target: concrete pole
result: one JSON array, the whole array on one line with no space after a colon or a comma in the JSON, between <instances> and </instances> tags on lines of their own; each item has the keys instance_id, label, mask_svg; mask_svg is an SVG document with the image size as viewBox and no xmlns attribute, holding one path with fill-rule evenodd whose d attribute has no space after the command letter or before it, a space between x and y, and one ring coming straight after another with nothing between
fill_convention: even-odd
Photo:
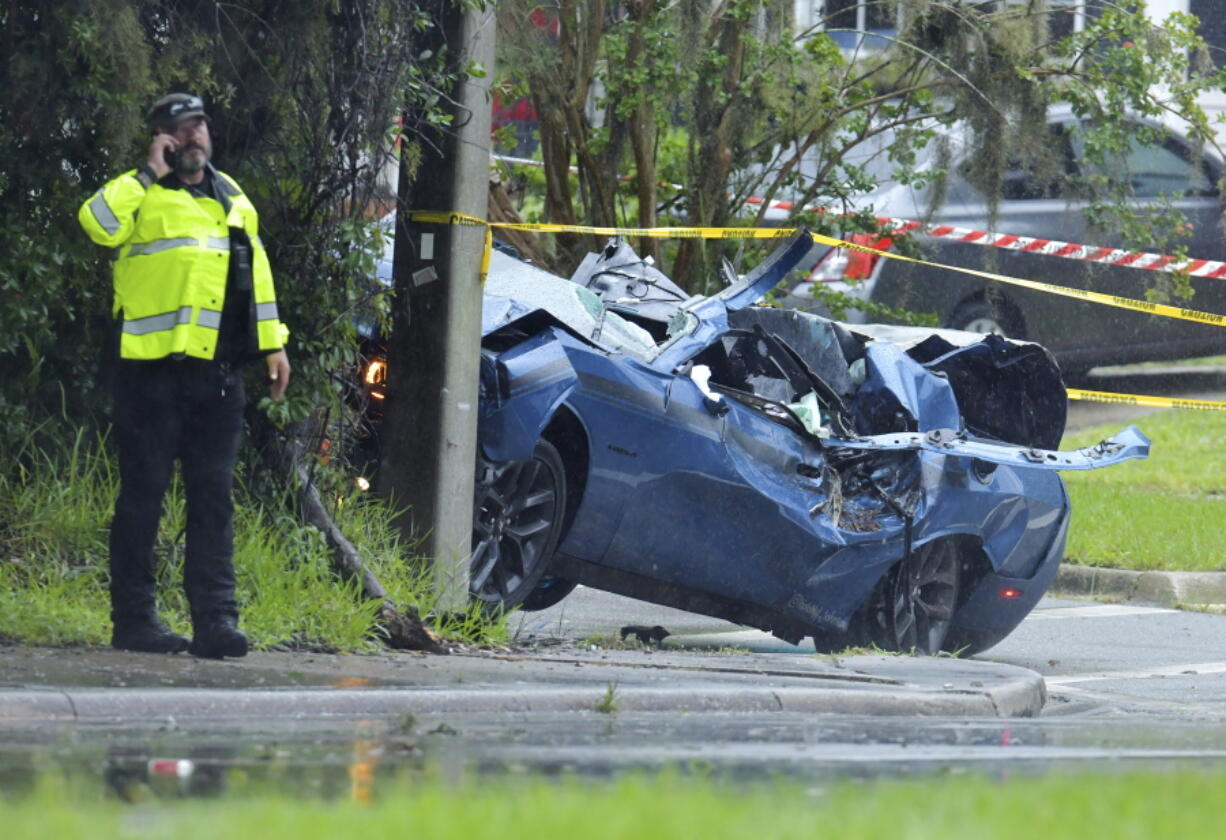
<instances>
[{"instance_id":1,"label":"concrete pole","mask_svg":"<svg viewBox=\"0 0 1226 840\"><path fill-rule=\"evenodd\" d=\"M432 559L438 612L460 612L467 604L473 514L482 293L479 276L484 244L483 227L410 223L409 210L443 210L487 217L491 108L490 86L494 60L494 10L464 10L459 3L446 3L442 28L448 45L461 54L459 66L478 61L488 72L484 79L465 79L456 87L453 125L421 138L424 157L413 174L402 163L395 260L396 313L389 348L388 392L380 483L398 506L409 508L399 524L402 531L424 541L420 548Z\"/></svg>"}]
</instances>

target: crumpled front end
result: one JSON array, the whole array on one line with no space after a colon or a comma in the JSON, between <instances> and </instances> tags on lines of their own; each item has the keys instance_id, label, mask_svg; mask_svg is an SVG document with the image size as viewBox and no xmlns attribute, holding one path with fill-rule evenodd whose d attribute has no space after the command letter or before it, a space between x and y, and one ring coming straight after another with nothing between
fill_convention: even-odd
<instances>
[{"instance_id":1,"label":"crumpled front end","mask_svg":"<svg viewBox=\"0 0 1226 840\"><path fill-rule=\"evenodd\" d=\"M1093 468L1148 454L1148 441L1133 428L1101 446L1070 452L1054 451L1063 433L1066 396L1053 358L1038 345L948 331L882 329L883 338L806 313L753 307L730 315L730 324L749 338L771 336L788 346L819 383L817 398L785 404L793 425L819 440L824 461L806 466L813 479L804 499L815 549L805 577L777 580L775 607L800 623L844 633L892 566L935 540L956 540L967 563L969 595L952 619L954 629L970 621L1015 627L1045 589L1061 556L1070 503L1058 470ZM743 395L741 388L766 394L770 385L742 375L725 394L779 415L779 406ZM753 470L743 471L748 482L756 481ZM750 370L762 365L750 359Z\"/></svg>"}]
</instances>

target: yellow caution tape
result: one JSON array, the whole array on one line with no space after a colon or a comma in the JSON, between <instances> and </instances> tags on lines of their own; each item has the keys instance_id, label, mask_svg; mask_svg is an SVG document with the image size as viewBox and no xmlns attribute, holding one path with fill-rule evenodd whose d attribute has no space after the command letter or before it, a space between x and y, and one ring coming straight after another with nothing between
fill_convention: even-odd
<instances>
[{"instance_id":1,"label":"yellow caution tape","mask_svg":"<svg viewBox=\"0 0 1226 840\"><path fill-rule=\"evenodd\" d=\"M1221 326L1226 326L1226 316L1173 306L1142 301L1096 292L1059 286L1052 284L972 269L930 262L845 241L814 233L810 234L815 241L835 247L854 250L882 257L935 267L996 281L1007 284L1058 295L1155 315Z\"/></svg>"},{"instance_id":2,"label":"yellow caution tape","mask_svg":"<svg viewBox=\"0 0 1226 840\"><path fill-rule=\"evenodd\" d=\"M1155 396L1123 394L1076 389L1069 388L1067 392L1069 399L1092 401L1113 404L1131 405L1162 408L1173 408L1203 411L1226 411L1226 401L1218 401L1160 397Z\"/></svg>"},{"instance_id":3,"label":"yellow caution tape","mask_svg":"<svg viewBox=\"0 0 1226 840\"><path fill-rule=\"evenodd\" d=\"M586 226L540 223L493 223L467 214L439 211L412 211L408 217L416 222L486 227L487 235L486 267L488 263L490 228L552 233L574 233L609 236L630 236L658 238L773 239L793 235L795 228L733 228L677 227L639 228ZM1226 327L1226 315L1143 301L972 269L931 262L850 242L816 233L809 233L815 242L834 247L853 250L881 257L935 267L1042 292L1149 314Z\"/></svg>"},{"instance_id":4,"label":"yellow caution tape","mask_svg":"<svg viewBox=\"0 0 1226 840\"><path fill-rule=\"evenodd\" d=\"M484 230L484 248L483 252L479 279L480 283L484 285L488 274L491 259L493 240L491 227L487 225Z\"/></svg>"},{"instance_id":5,"label":"yellow caution tape","mask_svg":"<svg viewBox=\"0 0 1226 840\"><path fill-rule=\"evenodd\" d=\"M408 219L422 223L485 227L485 250L481 271L483 282L488 270L492 245L492 228L539 232L665 238L773 239L793 235L795 228L712 228L696 227L624 228L535 223L493 223L467 214L438 211L411 211ZM937 267L1036 290L1142 312L1210 324L1226 325L1226 316L1141 301L970 269L934 263L810 232L814 242L863 252L882 257ZM1116 404L1209 411L1226 411L1226 401L1216 401L1123 394L1067 388L1068 399Z\"/></svg>"}]
</instances>

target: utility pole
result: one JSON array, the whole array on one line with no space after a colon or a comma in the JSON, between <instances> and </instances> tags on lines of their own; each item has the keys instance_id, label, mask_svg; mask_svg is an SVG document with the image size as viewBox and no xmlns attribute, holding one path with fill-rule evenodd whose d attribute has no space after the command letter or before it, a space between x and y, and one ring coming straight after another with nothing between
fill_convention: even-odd
<instances>
[{"instance_id":1,"label":"utility pole","mask_svg":"<svg viewBox=\"0 0 1226 840\"><path fill-rule=\"evenodd\" d=\"M487 215L490 148L491 96L495 28L493 7L466 10L459 1L442 0L439 32L443 43L458 56L457 68L476 62L486 69L485 78L462 78L451 96L452 125L417 131L422 157L413 173L401 156L394 266L395 298L389 360L380 489L404 512L397 523L407 538L424 539L419 548L433 561L433 580L440 613L464 610L467 603L473 515L482 293L479 276L484 247L484 229L476 226L419 223L408 219L411 210L437 210L463 213L484 219ZM407 117L405 127L425 124Z\"/></svg>"}]
</instances>

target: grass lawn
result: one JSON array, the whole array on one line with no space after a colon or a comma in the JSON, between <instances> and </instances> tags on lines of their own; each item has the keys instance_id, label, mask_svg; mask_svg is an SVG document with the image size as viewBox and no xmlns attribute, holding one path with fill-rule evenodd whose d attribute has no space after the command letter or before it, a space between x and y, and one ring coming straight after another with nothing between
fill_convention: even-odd
<instances>
[{"instance_id":1,"label":"grass lawn","mask_svg":"<svg viewBox=\"0 0 1226 840\"><path fill-rule=\"evenodd\" d=\"M149 800L134 805L101 798L96 789L85 800L48 785L31 796L0 802L0 819L9 838L58 840L124 838L191 840L252 837L267 840L354 837L395 837L474 840L514 838L608 840L795 838L829 837L948 840L952 837L1010 840L1108 838L1220 838L1226 821L1226 772L1205 769L1197 772L1092 774L1052 772L1042 777L1021 776L1000 780L977 775L932 777L917 781L842 782L806 786L782 778L741 785L673 775L631 777L612 782L530 779L409 782L402 779L365 802L351 799L327 802L276 796L231 795L209 800Z\"/></svg>"},{"instance_id":2,"label":"grass lawn","mask_svg":"<svg viewBox=\"0 0 1226 840\"><path fill-rule=\"evenodd\" d=\"M1226 518L1226 413L1171 410L1143 418L1136 423L1153 441L1149 458L1099 470L1063 473L1072 499L1073 515L1066 552L1067 562L1139 570L1226 571L1226 548L1221 531ZM1119 430L1117 424L1089 429L1065 436L1062 449L1091 445Z\"/></svg>"},{"instance_id":3,"label":"grass lawn","mask_svg":"<svg viewBox=\"0 0 1226 840\"><path fill-rule=\"evenodd\" d=\"M0 472L0 641L51 645L108 642L111 629L107 588L107 540L118 484L117 469L105 443L79 431L69 447L22 451L17 468ZM364 597L356 581L338 579L324 535L275 503L263 506L242 487L236 494L234 560L242 625L256 647L314 645L350 651L376 651L384 648L374 636L379 601ZM431 613L436 599L424 563L391 525L393 509L381 500L358 491L346 474L315 470L323 497L329 500L333 517L399 607L415 605L424 616ZM181 586L186 510L182 483L177 477L168 492L156 547L161 615L177 632L190 632L189 608ZM505 620L491 621L474 606L466 614L437 621L434 628L453 639L498 641L505 637Z\"/></svg>"}]
</instances>

